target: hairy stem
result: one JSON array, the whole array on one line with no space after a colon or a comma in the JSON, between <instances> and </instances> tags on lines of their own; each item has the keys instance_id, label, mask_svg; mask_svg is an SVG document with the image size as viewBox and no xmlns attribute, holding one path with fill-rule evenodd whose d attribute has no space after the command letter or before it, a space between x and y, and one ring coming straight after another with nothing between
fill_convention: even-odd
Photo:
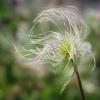
<instances>
[{"instance_id":1,"label":"hairy stem","mask_svg":"<svg viewBox=\"0 0 100 100\"><path fill-rule=\"evenodd\" d=\"M83 89L82 84L78 70L76 65L73 60L70 61L72 62L74 69L74 71L76 75L79 87L81 95L82 100L85 100L85 97Z\"/></svg>"}]
</instances>

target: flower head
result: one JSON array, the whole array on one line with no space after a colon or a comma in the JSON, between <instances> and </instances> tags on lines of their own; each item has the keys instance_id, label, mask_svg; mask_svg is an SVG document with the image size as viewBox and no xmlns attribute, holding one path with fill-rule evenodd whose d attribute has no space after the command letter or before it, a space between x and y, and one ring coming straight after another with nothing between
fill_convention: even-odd
<instances>
[{"instance_id":1,"label":"flower head","mask_svg":"<svg viewBox=\"0 0 100 100\"><path fill-rule=\"evenodd\" d=\"M85 42L85 39L87 35L87 30L86 25L83 20L79 13L78 9L74 7L67 7L65 8L56 8L42 11L33 22L34 24L31 30L26 43L27 45L31 45L31 49L23 48L24 51L28 51L27 56L26 54L22 57L24 57L27 59L34 59L38 62L44 64L49 63L47 62L52 62L52 66L58 66L58 65L63 63L65 59L67 62L67 64L65 66L65 70L67 70L69 63L71 59L75 59L75 61L76 61L84 55L92 55L91 46L88 42ZM49 26L50 24L55 26L57 28L54 31L49 29L52 26ZM38 24L42 26L39 28L37 28L38 34L36 34L36 28L38 25ZM73 71L72 71L69 76L70 77L73 73ZM43 31L38 31L41 29ZM65 88L65 85L64 86Z\"/></svg>"}]
</instances>

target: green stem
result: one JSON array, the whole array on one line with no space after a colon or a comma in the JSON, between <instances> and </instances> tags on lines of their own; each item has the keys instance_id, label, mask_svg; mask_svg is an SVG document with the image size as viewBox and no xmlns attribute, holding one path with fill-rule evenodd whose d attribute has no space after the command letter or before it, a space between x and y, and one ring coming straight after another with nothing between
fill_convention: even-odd
<instances>
[{"instance_id":1,"label":"green stem","mask_svg":"<svg viewBox=\"0 0 100 100\"><path fill-rule=\"evenodd\" d=\"M85 97L82 85L79 73L76 65L73 60L70 61L72 62L74 69L74 71L76 75L79 87L81 95L82 100L85 100Z\"/></svg>"}]
</instances>

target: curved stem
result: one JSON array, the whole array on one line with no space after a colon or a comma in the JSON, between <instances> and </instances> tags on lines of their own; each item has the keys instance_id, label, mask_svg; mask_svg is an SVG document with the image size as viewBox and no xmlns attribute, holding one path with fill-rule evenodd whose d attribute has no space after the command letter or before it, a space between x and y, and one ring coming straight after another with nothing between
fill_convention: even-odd
<instances>
[{"instance_id":1,"label":"curved stem","mask_svg":"<svg viewBox=\"0 0 100 100\"><path fill-rule=\"evenodd\" d=\"M82 84L78 70L76 65L73 60L70 61L72 62L74 69L74 71L76 75L79 87L82 99L83 100L85 100L85 97L83 89Z\"/></svg>"}]
</instances>

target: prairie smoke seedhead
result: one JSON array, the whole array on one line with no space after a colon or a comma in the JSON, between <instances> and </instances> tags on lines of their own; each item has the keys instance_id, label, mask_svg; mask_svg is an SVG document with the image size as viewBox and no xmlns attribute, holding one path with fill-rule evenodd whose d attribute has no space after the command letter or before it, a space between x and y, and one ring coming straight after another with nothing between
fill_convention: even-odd
<instances>
[{"instance_id":1,"label":"prairie smoke seedhead","mask_svg":"<svg viewBox=\"0 0 100 100\"><path fill-rule=\"evenodd\" d=\"M30 44L31 49L23 48L23 51L27 51L27 52L23 57L27 59L36 60L36 62L43 63L41 64L46 64L51 62L51 65L57 70L59 69L58 66L62 67L62 65L66 66L63 68L65 75L65 76L69 73L68 77L65 81L65 83L62 90L63 91L69 81L71 76L72 76L74 71L70 65L70 61L73 60L77 65L78 63L78 59L79 59L84 55L89 55L93 57L94 61L95 61L94 57L91 50L91 45L87 42L85 42L85 39L87 35L87 27L79 13L78 9L74 7L68 7L64 8L55 8L47 10L42 11L33 22L34 24L31 30L27 40L26 43L29 47ZM54 28L54 31L49 28L52 27L48 25L53 24L55 28L56 26L56 31ZM41 27L37 29L38 32L36 33L36 28L39 24ZM66 64L67 65L63 64L66 59ZM69 70L70 68L71 70L71 71Z\"/></svg>"}]
</instances>

